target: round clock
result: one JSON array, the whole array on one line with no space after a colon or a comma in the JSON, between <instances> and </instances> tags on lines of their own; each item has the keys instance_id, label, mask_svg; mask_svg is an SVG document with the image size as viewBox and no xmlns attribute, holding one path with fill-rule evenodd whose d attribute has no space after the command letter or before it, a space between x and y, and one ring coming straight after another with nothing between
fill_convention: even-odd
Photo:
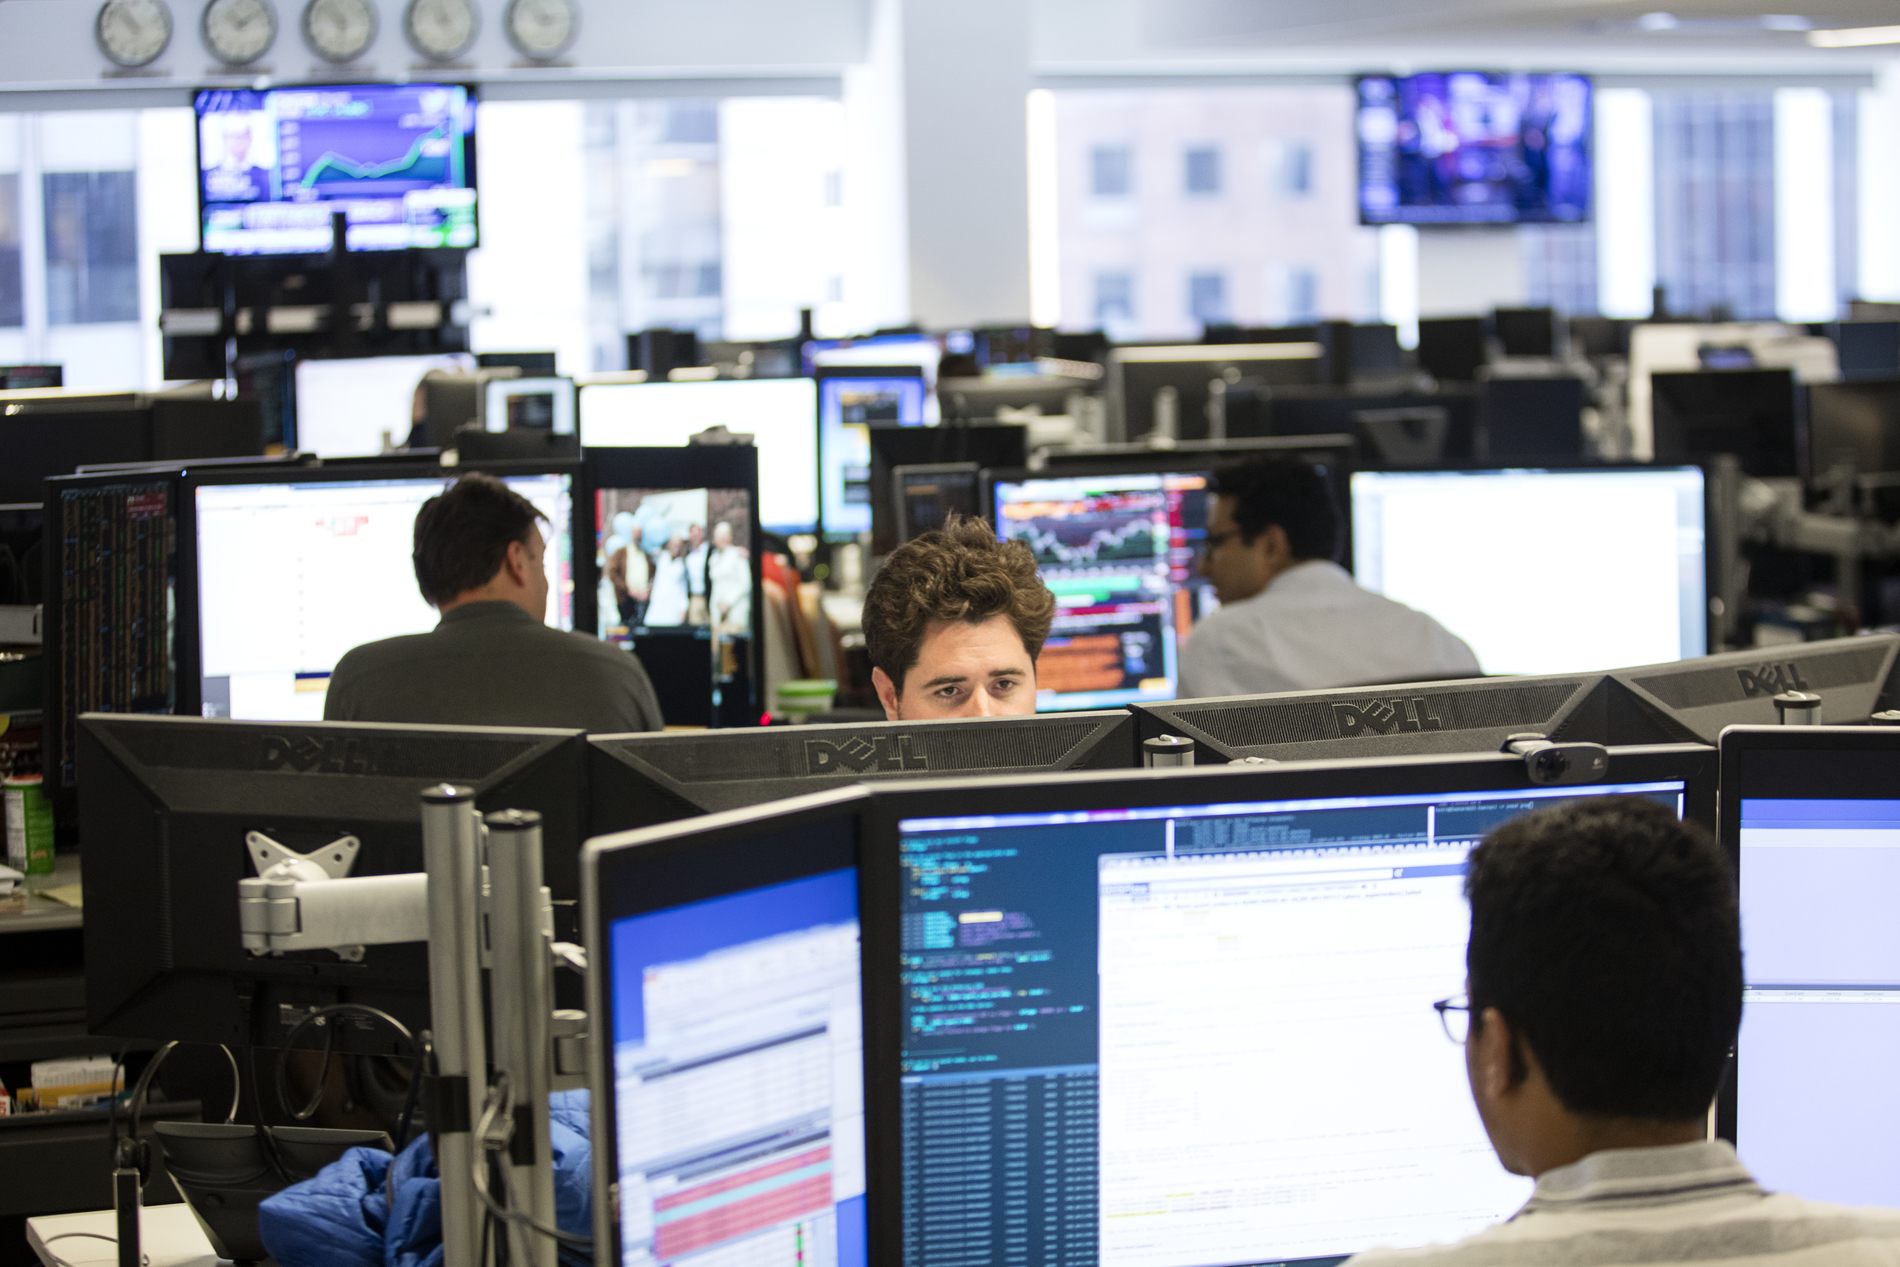
<instances>
[{"instance_id":1,"label":"round clock","mask_svg":"<svg viewBox=\"0 0 1900 1267\"><path fill-rule=\"evenodd\" d=\"M314 53L332 63L347 63L361 56L373 41L377 30L376 12L369 0L310 0L303 11L302 24L304 39Z\"/></svg>"},{"instance_id":2,"label":"round clock","mask_svg":"<svg viewBox=\"0 0 1900 1267\"><path fill-rule=\"evenodd\" d=\"M96 22L95 35L101 51L117 65L128 68L142 67L156 60L166 50L172 35L172 16L165 0L109 0L100 7Z\"/></svg>"},{"instance_id":3,"label":"round clock","mask_svg":"<svg viewBox=\"0 0 1900 1267\"><path fill-rule=\"evenodd\" d=\"M229 65L242 66L253 62L269 48L277 35L277 18L269 0L209 0L203 12L201 27L205 45L217 58Z\"/></svg>"},{"instance_id":4,"label":"round clock","mask_svg":"<svg viewBox=\"0 0 1900 1267\"><path fill-rule=\"evenodd\" d=\"M511 0L505 15L506 34L513 45L523 56L535 60L548 60L558 56L572 44L577 31L579 14L575 0Z\"/></svg>"},{"instance_id":5,"label":"round clock","mask_svg":"<svg viewBox=\"0 0 1900 1267\"><path fill-rule=\"evenodd\" d=\"M449 61L466 52L474 42L478 26L478 17L472 0L411 0L405 13L405 33L414 50L426 57L438 61Z\"/></svg>"}]
</instances>

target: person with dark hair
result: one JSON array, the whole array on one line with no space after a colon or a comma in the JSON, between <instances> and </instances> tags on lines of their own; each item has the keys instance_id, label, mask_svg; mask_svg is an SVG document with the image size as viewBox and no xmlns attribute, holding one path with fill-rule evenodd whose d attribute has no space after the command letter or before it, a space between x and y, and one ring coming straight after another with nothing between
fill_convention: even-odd
<instances>
[{"instance_id":1,"label":"person with dark hair","mask_svg":"<svg viewBox=\"0 0 1900 1267\"><path fill-rule=\"evenodd\" d=\"M421 594L442 616L432 632L395 637L353 648L335 667L325 703L326 720L560 727L608 733L656 730L663 722L654 689L636 657L589 637L550 628L544 623L549 589L540 511L497 478L470 473L422 506L415 521L413 563Z\"/></svg>"},{"instance_id":2,"label":"person with dark hair","mask_svg":"<svg viewBox=\"0 0 1900 1267\"><path fill-rule=\"evenodd\" d=\"M1462 1264L1603 1267L1693 1262L1705 1267L1900 1264L1900 1211L1851 1210L1763 1191L1739 1161L1731 1144L1709 1138L1709 1118L1740 1023L1744 987L1737 894L1727 860L1707 832L1679 820L1673 805L1638 797L1604 797L1562 803L1512 820L1493 830L1469 855L1465 886L1472 916L1467 955L1467 993L1434 1004L1453 1038L1463 1043L1471 1096L1500 1162L1510 1172L1536 1178L1535 1194L1512 1219L1453 1245L1404 1251L1373 1250L1352 1259L1352 1267L1458 1267Z\"/></svg>"},{"instance_id":3,"label":"person with dark hair","mask_svg":"<svg viewBox=\"0 0 1900 1267\"><path fill-rule=\"evenodd\" d=\"M1425 614L1359 587L1336 561L1340 551L1340 515L1325 473L1312 465L1284 459L1260 458L1224 467L1215 474L1200 570L1212 583L1221 606L1197 624L1182 650L1178 692L1182 699L1473 676L1481 671L1469 645Z\"/></svg>"},{"instance_id":4,"label":"person with dark hair","mask_svg":"<svg viewBox=\"0 0 1900 1267\"><path fill-rule=\"evenodd\" d=\"M875 688L888 720L1033 714L1036 702L1036 663L1053 622L1055 599L1039 575L1032 551L1020 542L1000 543L983 520L951 515L942 529L923 533L890 553L868 588L861 620Z\"/></svg>"}]
</instances>

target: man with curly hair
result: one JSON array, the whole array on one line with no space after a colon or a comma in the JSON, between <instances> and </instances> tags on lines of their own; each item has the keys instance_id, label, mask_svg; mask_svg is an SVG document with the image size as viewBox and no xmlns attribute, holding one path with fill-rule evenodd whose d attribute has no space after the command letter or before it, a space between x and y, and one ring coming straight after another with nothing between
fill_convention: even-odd
<instances>
[{"instance_id":1,"label":"man with curly hair","mask_svg":"<svg viewBox=\"0 0 1900 1267\"><path fill-rule=\"evenodd\" d=\"M1001 543L983 520L952 516L941 529L920 535L891 553L867 590L862 622L876 691L889 721L1033 714L1036 702L1036 661L1049 634L1055 609L1055 599L1039 576L1032 552L1020 542Z\"/></svg>"}]
</instances>

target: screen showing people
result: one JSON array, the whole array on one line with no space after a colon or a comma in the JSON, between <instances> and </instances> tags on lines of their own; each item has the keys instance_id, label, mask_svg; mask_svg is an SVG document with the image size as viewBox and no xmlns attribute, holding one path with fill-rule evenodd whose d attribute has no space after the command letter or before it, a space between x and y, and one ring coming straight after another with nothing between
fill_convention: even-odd
<instances>
[{"instance_id":1,"label":"screen showing people","mask_svg":"<svg viewBox=\"0 0 1900 1267\"><path fill-rule=\"evenodd\" d=\"M1365 76L1357 83L1361 218L1366 223L1457 223L1582 222L1589 218L1591 206L1591 80L1578 74L1509 74L1458 72L1405 76Z\"/></svg>"},{"instance_id":2,"label":"screen showing people","mask_svg":"<svg viewBox=\"0 0 1900 1267\"><path fill-rule=\"evenodd\" d=\"M270 90L226 89L200 91L196 96L203 248L233 255L326 251L333 243L332 215L344 214L348 249L471 248L477 244L473 101L466 87L423 83L396 85L324 85Z\"/></svg>"},{"instance_id":3,"label":"screen showing people","mask_svg":"<svg viewBox=\"0 0 1900 1267\"><path fill-rule=\"evenodd\" d=\"M201 485L195 490L202 714L252 720L321 720L332 671L347 651L365 642L434 629L440 617L419 592L412 562L415 517L425 501L446 488L441 477ZM506 483L543 513L549 587L548 624L573 629L572 474L508 475Z\"/></svg>"}]
</instances>

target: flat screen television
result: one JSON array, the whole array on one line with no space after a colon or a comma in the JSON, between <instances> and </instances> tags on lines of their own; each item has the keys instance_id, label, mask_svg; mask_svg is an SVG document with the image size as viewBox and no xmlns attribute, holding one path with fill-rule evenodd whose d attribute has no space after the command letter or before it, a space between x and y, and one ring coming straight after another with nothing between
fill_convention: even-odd
<instances>
[{"instance_id":1,"label":"flat screen television","mask_svg":"<svg viewBox=\"0 0 1900 1267\"><path fill-rule=\"evenodd\" d=\"M1592 84L1580 74L1510 74L1464 71L1403 76L1367 75L1356 81L1360 216L1362 224L1467 224L1582 223L1590 220L1592 200Z\"/></svg>"},{"instance_id":2,"label":"flat screen television","mask_svg":"<svg viewBox=\"0 0 1900 1267\"><path fill-rule=\"evenodd\" d=\"M204 89L195 94L202 250L230 254L322 253L332 246L332 215L346 216L345 244L350 251L476 247L475 98L467 86L431 83L314 85L273 89Z\"/></svg>"}]
</instances>

